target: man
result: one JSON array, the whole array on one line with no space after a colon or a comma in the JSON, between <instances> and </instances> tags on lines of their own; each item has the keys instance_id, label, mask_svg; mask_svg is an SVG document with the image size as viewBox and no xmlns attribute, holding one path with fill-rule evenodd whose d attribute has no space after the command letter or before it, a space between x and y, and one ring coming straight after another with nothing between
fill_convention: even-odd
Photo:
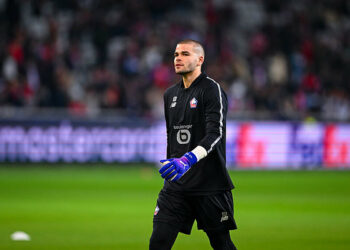
<instances>
[{"instance_id":1,"label":"man","mask_svg":"<svg viewBox=\"0 0 350 250\"><path fill-rule=\"evenodd\" d=\"M215 249L236 249L230 238L229 230L237 229L233 214L233 201L231 191L234 187L226 168L226 159L225 155L227 99L226 95L218 83L201 72L201 68L204 61L204 51L201 44L193 40L183 40L177 44L174 56L175 73L182 75L182 81L168 89L164 95L164 104L167 134L167 160L160 160L163 165L159 171L164 179L164 186L159 195L153 221L153 231L150 241L150 250L160 250L171 249L179 232L190 234L193 223L197 221L198 229L205 230L211 245Z\"/></svg>"}]
</instances>

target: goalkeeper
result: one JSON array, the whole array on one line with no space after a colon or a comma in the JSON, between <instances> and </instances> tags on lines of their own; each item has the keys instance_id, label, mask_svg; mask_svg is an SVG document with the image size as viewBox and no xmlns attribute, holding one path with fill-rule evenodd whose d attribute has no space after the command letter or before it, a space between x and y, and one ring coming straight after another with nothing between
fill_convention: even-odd
<instances>
[{"instance_id":1,"label":"goalkeeper","mask_svg":"<svg viewBox=\"0 0 350 250\"><path fill-rule=\"evenodd\" d=\"M164 105L167 135L167 159L161 160L162 166L160 170L161 177L165 179L163 188L159 194L153 220L153 231L150 241L150 250L171 249L179 232L190 234L194 221L196 219L198 228L204 230L208 237L213 249L236 249L230 237L229 231L237 228L234 218L233 209L233 200L231 191L234 187L227 171L225 158L227 97L219 84L204 74L201 69L204 61L204 51L201 44L193 40L183 40L177 44L174 56L175 73L182 75L182 81L166 90L164 97Z\"/></svg>"}]
</instances>

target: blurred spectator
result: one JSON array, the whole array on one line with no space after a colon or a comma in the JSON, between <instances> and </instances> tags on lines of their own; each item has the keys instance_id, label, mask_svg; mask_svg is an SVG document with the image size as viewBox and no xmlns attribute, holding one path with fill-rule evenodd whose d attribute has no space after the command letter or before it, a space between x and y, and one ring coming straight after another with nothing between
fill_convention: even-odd
<instances>
[{"instance_id":1,"label":"blurred spectator","mask_svg":"<svg viewBox=\"0 0 350 250\"><path fill-rule=\"evenodd\" d=\"M113 109L126 111L130 115L139 115L156 118L162 115L162 94L166 88L180 79L173 72L171 48L182 38L199 39L206 47L206 59L214 64L204 66L205 70L222 84L227 91L229 102L229 115L252 113L257 117L267 113L269 119L302 119L311 115L320 119L349 121L350 92L349 81L350 49L350 4L347 0L317 1L236 0L174 1L131 0L114 1L108 0L70 1L1 0L0 6L0 106L38 107L58 107L65 108L76 114L84 115L98 112L102 109Z\"/></svg>"}]
</instances>

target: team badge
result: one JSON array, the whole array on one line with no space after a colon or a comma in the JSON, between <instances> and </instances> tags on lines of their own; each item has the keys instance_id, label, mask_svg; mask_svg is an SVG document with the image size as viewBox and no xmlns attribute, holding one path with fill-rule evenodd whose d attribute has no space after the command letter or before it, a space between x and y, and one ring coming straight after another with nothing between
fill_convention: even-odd
<instances>
[{"instance_id":1,"label":"team badge","mask_svg":"<svg viewBox=\"0 0 350 250\"><path fill-rule=\"evenodd\" d=\"M192 108L196 108L198 103L197 99L195 98L193 98L190 102L190 107Z\"/></svg>"},{"instance_id":2,"label":"team badge","mask_svg":"<svg viewBox=\"0 0 350 250\"><path fill-rule=\"evenodd\" d=\"M157 215L159 210L159 207L157 205L154 212L154 215Z\"/></svg>"}]
</instances>

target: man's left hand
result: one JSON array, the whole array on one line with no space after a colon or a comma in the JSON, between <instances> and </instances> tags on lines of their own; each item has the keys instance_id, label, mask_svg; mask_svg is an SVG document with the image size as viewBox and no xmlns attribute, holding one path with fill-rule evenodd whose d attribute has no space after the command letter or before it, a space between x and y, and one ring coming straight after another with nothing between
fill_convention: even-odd
<instances>
[{"instance_id":1,"label":"man's left hand","mask_svg":"<svg viewBox=\"0 0 350 250\"><path fill-rule=\"evenodd\" d=\"M192 152L189 152L180 158L175 158L163 160L160 161L163 165L159 172L164 179L170 181L170 182L174 182L180 179L191 167L191 166L197 162L197 158L196 157Z\"/></svg>"}]
</instances>

